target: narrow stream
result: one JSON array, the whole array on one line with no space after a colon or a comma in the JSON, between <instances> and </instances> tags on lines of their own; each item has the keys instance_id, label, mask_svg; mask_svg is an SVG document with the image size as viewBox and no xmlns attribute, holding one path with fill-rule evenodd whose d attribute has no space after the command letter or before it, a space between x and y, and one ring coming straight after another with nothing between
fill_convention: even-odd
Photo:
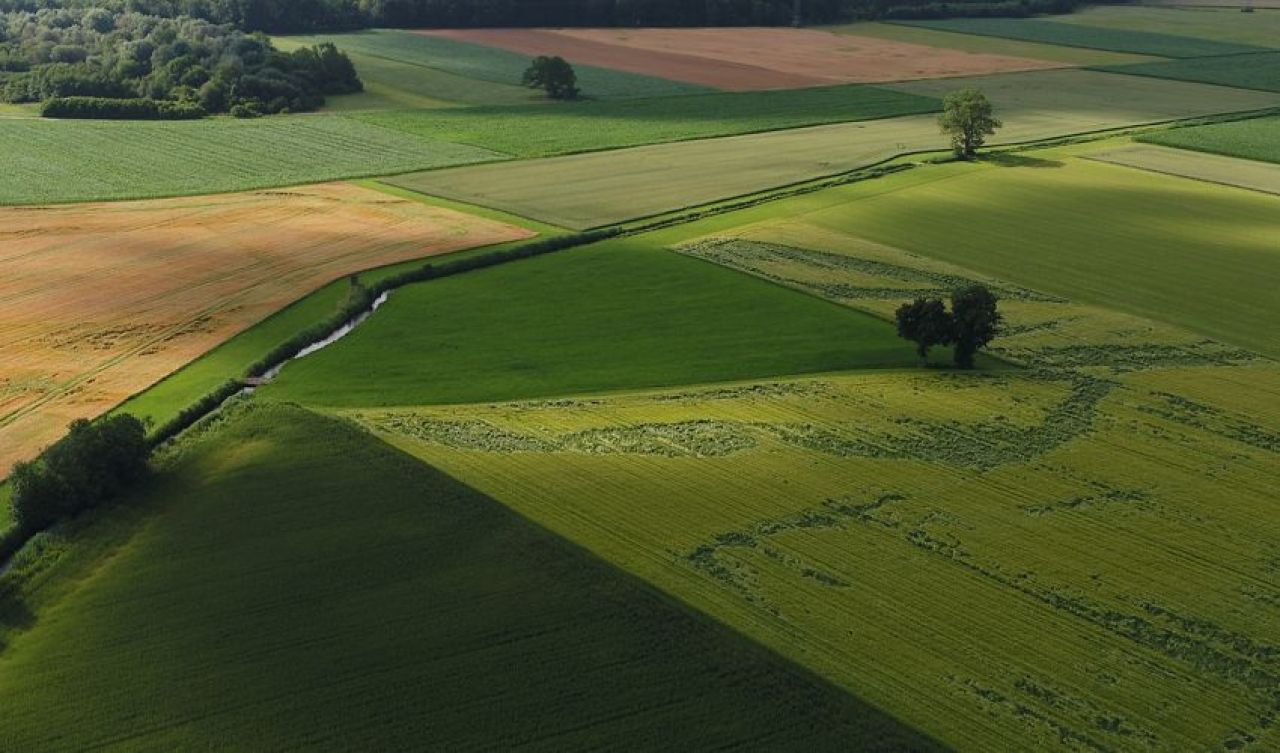
<instances>
[{"instance_id":1,"label":"narrow stream","mask_svg":"<svg viewBox=\"0 0 1280 753\"><path fill-rule=\"evenodd\" d=\"M345 337L371 316L389 299L391 291L384 291L372 303L370 307L345 323L325 337L306 346L294 356L272 367L262 374L255 382L255 386L271 382L279 375L286 365L292 361L302 359L327 347ZM253 392L254 386L246 388L245 392Z\"/></svg>"}]
</instances>

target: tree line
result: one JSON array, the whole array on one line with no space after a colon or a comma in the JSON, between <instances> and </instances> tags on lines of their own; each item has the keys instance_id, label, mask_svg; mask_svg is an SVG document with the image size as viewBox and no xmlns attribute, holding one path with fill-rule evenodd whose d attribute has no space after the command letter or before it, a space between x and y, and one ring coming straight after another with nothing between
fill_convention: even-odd
<instances>
[{"instance_id":1,"label":"tree line","mask_svg":"<svg viewBox=\"0 0 1280 753\"><path fill-rule=\"evenodd\" d=\"M168 17L94 7L10 11L0 14L0 100L18 103L62 100L46 107L48 115L62 117L101 117L186 118L208 113L230 113L243 116L314 110L323 105L326 95L359 91L363 87L349 58L329 43L285 53L276 49L264 35L246 33L227 25L187 16Z\"/></svg>"}]
</instances>

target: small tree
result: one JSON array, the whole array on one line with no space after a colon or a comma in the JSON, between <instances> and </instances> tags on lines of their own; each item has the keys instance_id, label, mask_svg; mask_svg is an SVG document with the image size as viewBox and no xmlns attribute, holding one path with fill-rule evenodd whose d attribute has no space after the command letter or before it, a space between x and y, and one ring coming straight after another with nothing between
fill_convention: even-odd
<instances>
[{"instance_id":1,"label":"small tree","mask_svg":"<svg viewBox=\"0 0 1280 753\"><path fill-rule=\"evenodd\" d=\"M923 360L927 359L929 349L934 346L951 344L953 336L953 325L951 315L947 313L943 302L939 299L918 298L913 302L904 304L896 310L896 320L898 333L901 338L914 342L919 356Z\"/></svg>"},{"instance_id":2,"label":"small tree","mask_svg":"<svg viewBox=\"0 0 1280 753\"><path fill-rule=\"evenodd\" d=\"M576 73L568 62L560 57L538 56L523 75L522 82L525 87L543 89L549 98L561 100L576 99L580 92L576 85Z\"/></svg>"},{"instance_id":3,"label":"small tree","mask_svg":"<svg viewBox=\"0 0 1280 753\"><path fill-rule=\"evenodd\" d=\"M997 308L998 297L983 285L974 285L957 291L952 295L951 312L955 363L962 368L973 368L976 352L990 343L998 333L1002 317Z\"/></svg>"},{"instance_id":4,"label":"small tree","mask_svg":"<svg viewBox=\"0 0 1280 753\"><path fill-rule=\"evenodd\" d=\"M948 93L944 98L944 111L939 117L939 124L943 132L950 135L952 147L956 155L964 159L971 159L976 156L977 149L983 145L987 136L993 135L1002 125L1001 121L995 117L992 103L978 90L970 88Z\"/></svg>"}]
</instances>

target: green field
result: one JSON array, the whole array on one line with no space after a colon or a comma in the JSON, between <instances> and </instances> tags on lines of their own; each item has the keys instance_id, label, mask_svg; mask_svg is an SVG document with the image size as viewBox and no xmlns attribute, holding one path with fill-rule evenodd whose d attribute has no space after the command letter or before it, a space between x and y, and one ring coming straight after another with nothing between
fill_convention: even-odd
<instances>
[{"instance_id":1,"label":"green field","mask_svg":"<svg viewBox=\"0 0 1280 753\"><path fill-rule=\"evenodd\" d=\"M456 94L457 79L442 80L433 88L432 78L413 86L425 86L420 91L435 98L463 102L476 102L473 97L510 96L509 87L517 86L529 64L530 57L502 49L398 30L374 30L340 35L321 35L297 38L302 43L332 42L341 49L365 57L377 57L445 73L457 78L473 80L477 94ZM710 91L706 87L591 66L574 66L583 96L591 98L654 97ZM502 90L491 89L487 84L497 84ZM406 71L403 76L414 75ZM429 71L423 74L434 77Z\"/></svg>"},{"instance_id":2,"label":"green field","mask_svg":"<svg viewBox=\"0 0 1280 753\"><path fill-rule=\"evenodd\" d=\"M915 366L915 353L886 322L655 248L640 240L617 240L398 290L375 318L332 347L289 365L262 393L270 398L330 406L387 405L516 399L838 369Z\"/></svg>"},{"instance_id":3,"label":"green field","mask_svg":"<svg viewBox=\"0 0 1280 753\"><path fill-rule=\"evenodd\" d=\"M1235 54L1262 51L1261 46L1140 30L1106 28L1064 23L1049 20L1004 18L956 18L943 20L902 21L897 23L948 32L1015 39L1030 42L1088 48L1161 57L1182 58Z\"/></svg>"},{"instance_id":4,"label":"green field","mask_svg":"<svg viewBox=\"0 0 1280 753\"><path fill-rule=\"evenodd\" d=\"M1048 44L996 37L964 34L885 22L861 22L836 26L821 27L831 32L860 36L866 36L939 48L959 50L972 53L1000 55L1055 62L1076 66L1111 65L1153 61L1153 57L1085 48ZM1074 17L1069 15L1055 17L1060 20Z\"/></svg>"},{"instance_id":5,"label":"green field","mask_svg":"<svg viewBox=\"0 0 1280 753\"><path fill-rule=\"evenodd\" d=\"M1263 161L1280 163L1280 117L1264 118L1161 131L1140 136L1139 140L1163 145Z\"/></svg>"},{"instance_id":6,"label":"green field","mask_svg":"<svg viewBox=\"0 0 1280 753\"><path fill-rule=\"evenodd\" d=\"M937 99L868 86L836 86L796 90L720 93L649 99L567 103L533 109L525 107L482 107L461 109L365 113L356 117L364 122L408 133L432 142L442 141L475 145L526 158L851 121L857 121L938 111L941 105Z\"/></svg>"},{"instance_id":7,"label":"green field","mask_svg":"<svg viewBox=\"0 0 1280 753\"><path fill-rule=\"evenodd\" d=\"M933 116L907 116L899 118L641 147L610 152L434 171L396 177L392 183L414 190L496 208L567 227L587 228L670 211L865 167L904 153L945 149L947 145ZM896 84L892 89L935 99L954 89L976 85L992 99L1006 124L995 140L1002 144L1224 112L1254 110L1280 105L1280 95L1150 78L1079 70L1057 70Z\"/></svg>"},{"instance_id":8,"label":"green field","mask_svg":"<svg viewBox=\"0 0 1280 753\"><path fill-rule=\"evenodd\" d=\"M429 143L397 132L334 116L298 115L249 120L215 119L183 122L57 121L37 119L0 119L0 142L23 145L6 153L5 180L0 181L0 205L124 199L225 192L409 171L492 160L502 156L478 147L445 143Z\"/></svg>"},{"instance_id":9,"label":"green field","mask_svg":"<svg viewBox=\"0 0 1280 753\"><path fill-rule=\"evenodd\" d=\"M10 635L24 608L10 593L0 615L0 703L6 708L0 747L13 751L135 750L271 750L400 750L436 747L454 750L499 747L544 750L589 749L625 738L629 747L656 750L767 746L799 750L837 750L852 744L887 751L929 742L886 716L658 593L465 486L343 423L293 407L263 406L237 416L185 451L132 505L78 535L40 578L62 577L73 583L35 631ZM106 563L79 554L117 550ZM90 578L92 587L74 588L75 578Z\"/></svg>"},{"instance_id":10,"label":"green field","mask_svg":"<svg viewBox=\"0 0 1280 753\"><path fill-rule=\"evenodd\" d=\"M1121 73L1229 86L1251 89L1280 92L1280 51L1222 57L1186 59L1161 62L1114 66L1106 66L1104 70Z\"/></svg>"},{"instance_id":11,"label":"green field","mask_svg":"<svg viewBox=\"0 0 1280 753\"><path fill-rule=\"evenodd\" d=\"M1103 5L1088 7L1069 14L1054 17L1055 22L1095 27L1158 33L1275 48L1280 46L1280 11L1259 10L1251 14L1240 13L1241 2L1235 0L1234 7L1177 9L1142 7L1131 5Z\"/></svg>"},{"instance_id":12,"label":"green field","mask_svg":"<svg viewBox=\"0 0 1280 753\"><path fill-rule=\"evenodd\" d=\"M1152 145L1135 144L1088 154L1088 158L1154 172L1178 176L1273 194L1280 195L1280 164L1269 163Z\"/></svg>"}]
</instances>

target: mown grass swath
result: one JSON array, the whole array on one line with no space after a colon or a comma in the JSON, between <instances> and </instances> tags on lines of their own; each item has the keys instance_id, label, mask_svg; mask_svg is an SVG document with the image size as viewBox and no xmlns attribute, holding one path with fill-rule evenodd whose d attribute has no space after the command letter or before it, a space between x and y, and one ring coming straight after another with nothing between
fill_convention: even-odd
<instances>
[{"instance_id":1,"label":"mown grass swath","mask_svg":"<svg viewBox=\"0 0 1280 753\"><path fill-rule=\"evenodd\" d=\"M643 750L698 749L726 744L835 750L853 743L871 750L936 749L927 738L658 593L478 493L344 423L294 407L262 406L230 415L166 464L147 492L88 528L48 535L6 574L0 620L0 701L6 709L2 741L13 750L73 751L126 741L129 748L191 749L210 743L258 751L301 745L311 750L416 749L426 739L443 748L588 749L621 739ZM15 628L39 615L51 591L58 591L58 617L20 635ZM91 571L93 588L66 588Z\"/></svg>"},{"instance_id":2,"label":"mown grass swath","mask_svg":"<svg viewBox=\"0 0 1280 753\"><path fill-rule=\"evenodd\" d=\"M1138 140L1158 144L1256 160L1280 163L1280 117L1270 117L1160 131L1139 136Z\"/></svg>"},{"instance_id":3,"label":"mown grass swath","mask_svg":"<svg viewBox=\"0 0 1280 753\"><path fill-rule=\"evenodd\" d=\"M955 19L893 22L951 32L1009 38L1027 41L1174 58L1184 58L1266 51L1260 46L1139 30L1101 28L1036 19L988 18L958 18Z\"/></svg>"},{"instance_id":4,"label":"mown grass swath","mask_svg":"<svg viewBox=\"0 0 1280 753\"><path fill-rule=\"evenodd\" d=\"M426 111L379 112L353 116L362 121L432 140L475 145L519 156L534 157L850 121L866 120L937 111L940 106L936 99L870 86L838 86L762 92L721 93L650 99L568 103L534 110L521 107L492 107Z\"/></svg>"}]
</instances>

